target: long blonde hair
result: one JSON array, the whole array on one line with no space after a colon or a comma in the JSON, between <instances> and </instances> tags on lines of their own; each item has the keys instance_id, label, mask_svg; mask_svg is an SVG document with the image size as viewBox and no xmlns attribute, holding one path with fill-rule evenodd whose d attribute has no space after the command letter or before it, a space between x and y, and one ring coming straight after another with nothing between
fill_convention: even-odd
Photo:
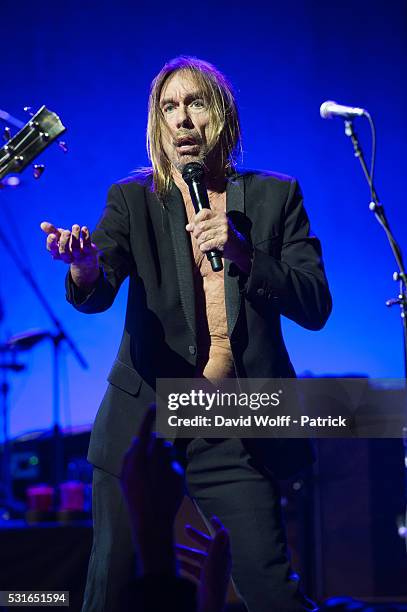
<instances>
[{"instance_id":1,"label":"long blonde hair","mask_svg":"<svg viewBox=\"0 0 407 612\"><path fill-rule=\"evenodd\" d=\"M164 85L174 73L180 71L184 72L192 78L207 103L210 116L210 132L208 136L208 149L213 150L216 146L219 151L221 168L227 174L232 173L235 168L237 155L241 152L241 138L239 118L234 95L231 85L223 74L208 62L193 57L181 56L167 62L152 82L150 92L148 107L147 142L147 152L152 165L153 181L153 189L160 198L164 198L171 186L171 164L163 149L162 138L162 133L165 128L163 113L160 107L160 98Z\"/></svg>"}]
</instances>

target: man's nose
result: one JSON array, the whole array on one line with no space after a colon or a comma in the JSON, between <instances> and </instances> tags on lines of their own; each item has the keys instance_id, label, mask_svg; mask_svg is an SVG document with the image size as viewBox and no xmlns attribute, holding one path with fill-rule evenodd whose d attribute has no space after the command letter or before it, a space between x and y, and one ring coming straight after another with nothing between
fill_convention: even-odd
<instances>
[{"instance_id":1,"label":"man's nose","mask_svg":"<svg viewBox=\"0 0 407 612\"><path fill-rule=\"evenodd\" d=\"M188 113L187 107L182 105L181 104L177 110L177 118L176 116L177 124L177 128L184 127L192 127L192 121Z\"/></svg>"}]
</instances>

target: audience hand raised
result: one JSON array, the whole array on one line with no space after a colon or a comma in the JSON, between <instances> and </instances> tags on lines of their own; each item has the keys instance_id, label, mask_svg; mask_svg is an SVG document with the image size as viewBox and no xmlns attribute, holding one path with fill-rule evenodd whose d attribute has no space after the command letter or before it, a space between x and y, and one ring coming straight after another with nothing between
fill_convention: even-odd
<instances>
[{"instance_id":1,"label":"audience hand raised","mask_svg":"<svg viewBox=\"0 0 407 612\"><path fill-rule=\"evenodd\" d=\"M149 408L140 428L139 437L134 440L124 459L121 477L122 487L129 511L135 541L141 560L144 573L162 571L175 572L175 555L173 537L174 520L184 495L184 474L180 465L173 460L171 444L158 437L152 432L155 418L155 408Z\"/></svg>"},{"instance_id":2,"label":"audience hand raised","mask_svg":"<svg viewBox=\"0 0 407 612\"><path fill-rule=\"evenodd\" d=\"M231 557L229 533L218 518L214 516L211 520L211 524L214 530L214 536L210 537L189 525L185 527L186 531L191 538L204 549L199 550L176 544L179 566L186 574L198 583L198 612L223 612L225 605L227 590L231 574Z\"/></svg>"}]
</instances>

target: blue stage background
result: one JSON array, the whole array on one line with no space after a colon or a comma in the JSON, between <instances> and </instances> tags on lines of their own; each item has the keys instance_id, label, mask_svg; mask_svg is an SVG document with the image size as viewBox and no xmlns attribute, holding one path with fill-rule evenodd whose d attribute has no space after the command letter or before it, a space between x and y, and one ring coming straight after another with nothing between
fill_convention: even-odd
<instances>
[{"instance_id":1,"label":"blue stage background","mask_svg":"<svg viewBox=\"0 0 407 612\"><path fill-rule=\"evenodd\" d=\"M405 145L407 141L406 94L407 3L402 0L329 3L325 0L272 2L229 3L210 0L204 4L125 2L16 3L2 2L1 71L0 108L24 119L21 107L46 105L58 113L68 129L66 137L70 150L66 156L55 145L41 157L48 167L40 181L34 181L27 170L19 187L0 191L0 222L22 257L27 261L56 313L90 364L89 370L83 371L69 352L64 349L62 419L63 426L91 423L105 388L106 377L119 344L124 317L126 284L111 309L102 315L86 316L76 312L65 301L64 282L65 266L48 258L39 224L44 219L63 227L78 223L94 226L101 212L109 184L148 162L145 151L146 108L150 81L166 60L183 53L211 60L228 75L236 89L242 121L245 168L273 169L299 178L314 231L321 239L334 302L333 314L324 330L314 333L284 321L285 336L292 360L299 373L331 374L358 373L376 377L399 377L403 375L402 335L398 308L387 310L384 301L398 293L391 276L395 266L384 234L368 209L369 192L340 120L321 121L318 106L327 99L368 108L376 121L378 140L376 185L400 244L406 252ZM22 374L11 374L11 434L52 425L52 346L46 342L20 358L29 368ZM2 244L0 294L5 314L0 327L0 340L31 328L53 329L51 323L19 272ZM371 141L367 123L359 120L355 123L369 160Z\"/></svg>"}]
</instances>

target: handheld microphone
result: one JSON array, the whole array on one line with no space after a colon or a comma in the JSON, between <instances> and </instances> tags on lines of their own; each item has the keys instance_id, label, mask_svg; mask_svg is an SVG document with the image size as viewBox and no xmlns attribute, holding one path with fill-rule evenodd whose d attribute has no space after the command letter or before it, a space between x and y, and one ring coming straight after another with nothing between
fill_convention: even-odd
<instances>
[{"instance_id":1,"label":"handheld microphone","mask_svg":"<svg viewBox=\"0 0 407 612\"><path fill-rule=\"evenodd\" d=\"M320 109L320 114L323 119L329 119L335 116L339 116L348 119L352 119L353 117L362 116L368 112L364 108L352 107L339 104L333 101L326 101L321 104Z\"/></svg>"},{"instance_id":2,"label":"handheld microphone","mask_svg":"<svg viewBox=\"0 0 407 612\"><path fill-rule=\"evenodd\" d=\"M188 186L193 205L196 213L203 209L210 209L210 204L205 183L204 170L203 165L198 162L191 162L186 164L183 170L182 177ZM219 251L214 249L206 253L208 259L214 272L220 271L223 269L223 265L221 255Z\"/></svg>"}]
</instances>

